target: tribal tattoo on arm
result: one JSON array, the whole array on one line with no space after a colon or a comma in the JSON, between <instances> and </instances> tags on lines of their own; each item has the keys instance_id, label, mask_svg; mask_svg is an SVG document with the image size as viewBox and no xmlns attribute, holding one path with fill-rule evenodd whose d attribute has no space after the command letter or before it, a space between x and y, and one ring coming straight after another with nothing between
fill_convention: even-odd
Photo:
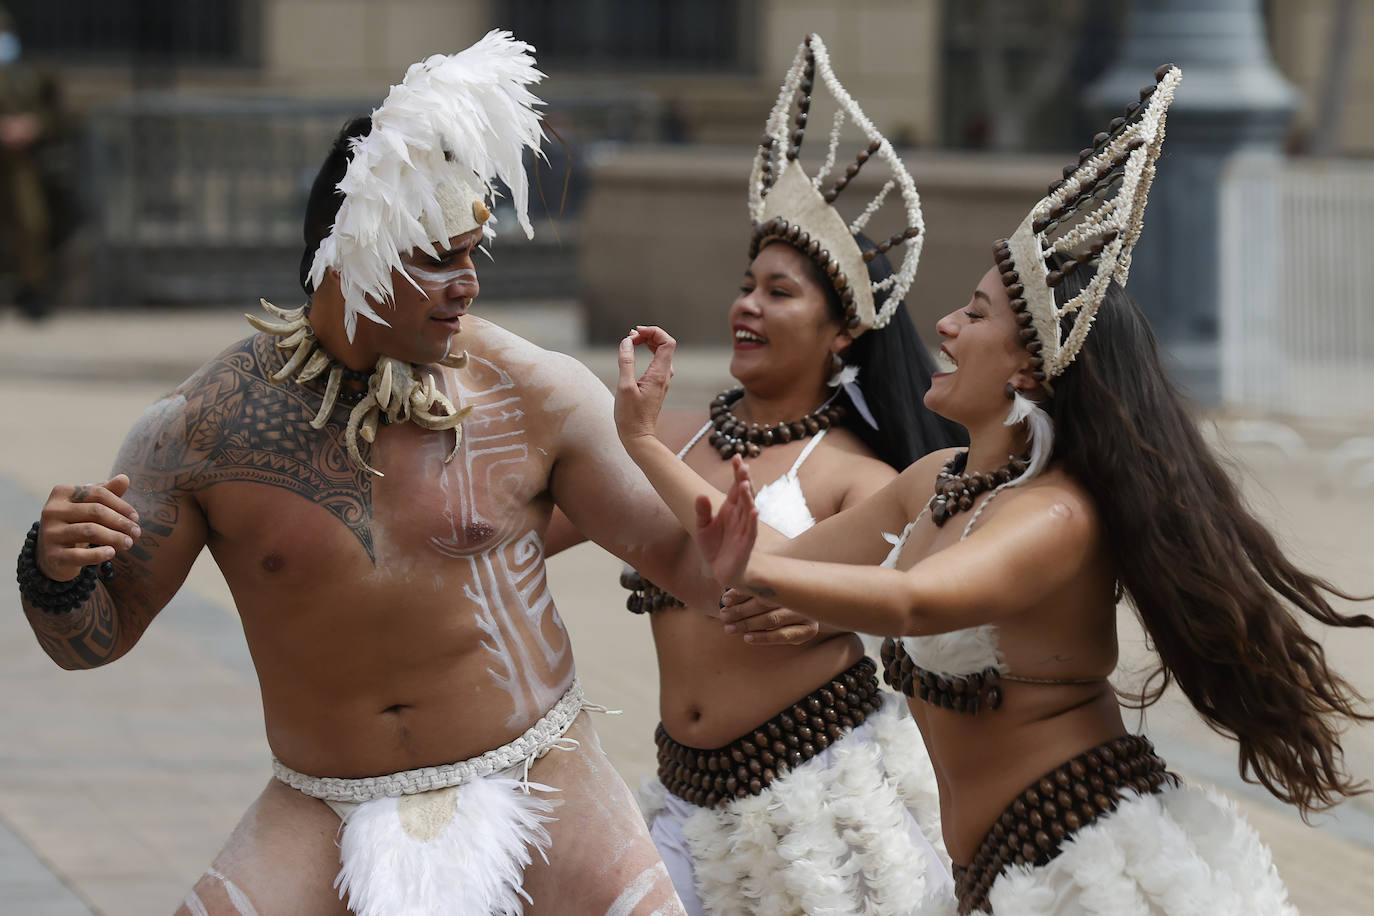
<instances>
[{"instance_id":1,"label":"tribal tattoo on arm","mask_svg":"<svg viewBox=\"0 0 1374 916\"><path fill-rule=\"evenodd\" d=\"M82 669L106 664L127 653L179 588L205 543L214 521L203 514L201 495L219 483L255 483L282 489L324 507L353 533L374 563L370 476L350 461L341 442L348 407L340 407L321 431L308 426L319 407L319 395L291 383L276 385L268 377L283 361L267 337L258 335L222 355L141 416L125 440L113 469L132 479L125 499L138 510L141 535L131 548L115 555L113 580L98 583L88 601L67 614L56 615L25 605L25 612L44 651L63 668Z\"/></svg>"}]
</instances>

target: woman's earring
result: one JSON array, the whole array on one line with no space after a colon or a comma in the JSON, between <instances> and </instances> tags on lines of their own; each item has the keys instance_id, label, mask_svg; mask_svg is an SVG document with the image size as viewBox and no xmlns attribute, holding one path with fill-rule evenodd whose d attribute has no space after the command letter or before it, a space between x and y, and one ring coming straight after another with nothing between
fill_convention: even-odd
<instances>
[{"instance_id":1,"label":"woman's earring","mask_svg":"<svg viewBox=\"0 0 1374 916\"><path fill-rule=\"evenodd\" d=\"M1005 395L1008 400L1012 400L1016 397L1017 390L1016 386L1012 383L1008 382L1005 387Z\"/></svg>"}]
</instances>

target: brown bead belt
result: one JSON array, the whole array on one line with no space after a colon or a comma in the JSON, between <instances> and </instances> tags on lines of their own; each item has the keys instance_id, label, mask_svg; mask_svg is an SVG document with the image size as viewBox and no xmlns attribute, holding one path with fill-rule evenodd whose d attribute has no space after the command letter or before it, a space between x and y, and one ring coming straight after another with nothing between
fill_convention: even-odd
<instances>
[{"instance_id":1,"label":"brown bead belt","mask_svg":"<svg viewBox=\"0 0 1374 916\"><path fill-rule=\"evenodd\" d=\"M1018 795L994 823L968 866L954 865L953 872L960 916L987 909L987 895L998 875L1014 865L1044 865L1059 854L1062 844L1078 830L1114 809L1127 790L1152 795L1167 785L1178 785L1178 777L1168 772L1148 739L1140 736L1126 736L1102 744L1075 757L1051 771Z\"/></svg>"},{"instance_id":2,"label":"brown bead belt","mask_svg":"<svg viewBox=\"0 0 1374 916\"><path fill-rule=\"evenodd\" d=\"M643 577L639 572L628 567L620 574L620 585L631 592L626 601L627 610L637 614L649 613L665 608L686 607L681 601Z\"/></svg>"},{"instance_id":3,"label":"brown bead belt","mask_svg":"<svg viewBox=\"0 0 1374 916\"><path fill-rule=\"evenodd\" d=\"M917 666L899 641L888 637L883 641L880 655L884 669L884 680L891 687L907 696L962 713L975 714L984 708L994 710L1000 707L1002 700L1001 675L997 669L992 667L964 676L951 676L939 675Z\"/></svg>"},{"instance_id":4,"label":"brown bead belt","mask_svg":"<svg viewBox=\"0 0 1374 916\"><path fill-rule=\"evenodd\" d=\"M748 795L757 795L788 770L816 756L872 714L882 704L874 662L865 657L837 677L727 746L711 749L692 748L674 741L660 723L656 730L658 777L667 790L695 805L711 808Z\"/></svg>"}]
</instances>

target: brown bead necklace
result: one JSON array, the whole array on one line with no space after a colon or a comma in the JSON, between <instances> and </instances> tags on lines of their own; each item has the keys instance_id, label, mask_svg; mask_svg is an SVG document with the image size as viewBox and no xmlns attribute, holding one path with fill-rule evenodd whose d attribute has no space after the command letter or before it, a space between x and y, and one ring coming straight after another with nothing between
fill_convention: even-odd
<instances>
[{"instance_id":1,"label":"brown bead necklace","mask_svg":"<svg viewBox=\"0 0 1374 916\"><path fill-rule=\"evenodd\" d=\"M1009 462L999 469L984 473L965 473L968 452L962 451L952 457L940 472L935 483L935 493L928 505L933 522L939 527L959 512L971 509L975 498L980 494L1016 479L1025 471L1029 464L1029 456L1009 456Z\"/></svg>"},{"instance_id":2,"label":"brown bead necklace","mask_svg":"<svg viewBox=\"0 0 1374 916\"><path fill-rule=\"evenodd\" d=\"M742 387L727 390L716 396L710 404L710 414L713 430L708 440L709 444L717 450L724 461L736 454L747 457L757 457L764 447L806 438L841 421L846 413L846 407L832 398L798 420L764 425L743 422L730 409L745 394Z\"/></svg>"}]
</instances>

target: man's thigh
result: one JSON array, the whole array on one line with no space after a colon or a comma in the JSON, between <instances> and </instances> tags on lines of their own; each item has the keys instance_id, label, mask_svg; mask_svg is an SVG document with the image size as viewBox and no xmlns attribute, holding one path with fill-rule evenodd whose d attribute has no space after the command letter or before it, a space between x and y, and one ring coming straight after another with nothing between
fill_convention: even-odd
<instances>
[{"instance_id":1,"label":"man's thigh","mask_svg":"<svg viewBox=\"0 0 1374 916\"><path fill-rule=\"evenodd\" d=\"M303 795L273 779L240 821L209 870L195 884L176 916L273 916L284 913L302 916L347 916L348 912L332 885L339 868L337 837L340 820L324 803Z\"/></svg>"},{"instance_id":2,"label":"man's thigh","mask_svg":"<svg viewBox=\"0 0 1374 916\"><path fill-rule=\"evenodd\" d=\"M555 821L548 825L552 841L547 864L537 857L525 871L525 889L534 901L527 909L527 916L681 916L684 912L633 795L603 753L597 737L584 712L567 734L582 743L579 749L569 752L554 750L537 762L530 772L531 781L557 787Z\"/></svg>"}]
</instances>

